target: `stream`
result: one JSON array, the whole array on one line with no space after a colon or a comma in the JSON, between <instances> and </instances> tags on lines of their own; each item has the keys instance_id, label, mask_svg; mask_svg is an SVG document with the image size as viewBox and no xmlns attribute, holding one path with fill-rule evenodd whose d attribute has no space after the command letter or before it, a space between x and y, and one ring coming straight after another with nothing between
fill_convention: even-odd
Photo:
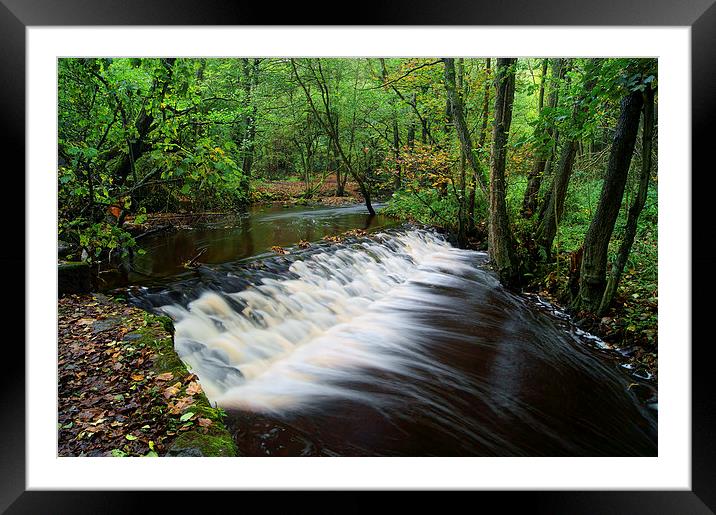
<instances>
[{"instance_id":1,"label":"stream","mask_svg":"<svg viewBox=\"0 0 716 515\"><path fill-rule=\"evenodd\" d=\"M200 229L184 229L142 240L146 254L136 257L128 291L131 303L174 319L176 351L199 379L210 400L228 412L227 423L243 456L657 456L657 407L637 396L641 382L619 365L618 355L591 344L596 339L575 328L566 318L549 312L533 299L504 290L486 264L488 257L484 252L457 249L435 231L395 223L380 215L369 217L362 206L334 208L264 208ZM346 238L342 243L321 242L321 237L356 228L368 230L368 235ZM206 246L200 267L189 271L181 265ZM275 245L291 247L289 253L281 256L269 250ZM300 240L313 242L305 249L294 245Z\"/></svg>"}]
</instances>

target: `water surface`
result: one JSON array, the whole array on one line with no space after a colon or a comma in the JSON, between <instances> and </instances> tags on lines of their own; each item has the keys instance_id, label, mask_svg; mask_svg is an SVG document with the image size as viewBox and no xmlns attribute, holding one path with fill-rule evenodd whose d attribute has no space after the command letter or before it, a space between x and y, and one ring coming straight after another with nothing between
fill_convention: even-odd
<instances>
[{"instance_id":1,"label":"water surface","mask_svg":"<svg viewBox=\"0 0 716 515\"><path fill-rule=\"evenodd\" d=\"M614 360L597 356L574 331L565 331L562 323L535 308L522 297L505 290L486 267L485 253L457 249L436 233L416 228L382 229L369 238L353 238L341 244L314 243L310 248L248 262L238 259L198 269L191 278L177 278L165 286L132 290L134 303L169 315L175 320L175 343L178 353L198 376L210 400L229 412L231 427L242 455L273 456L656 456L656 413L640 403L629 386L633 381ZM343 219L341 212L300 222L289 213L271 211L256 226L272 225L282 238ZM282 243L265 235L262 246ZM301 229L279 229L284 223Z\"/></svg>"}]
</instances>

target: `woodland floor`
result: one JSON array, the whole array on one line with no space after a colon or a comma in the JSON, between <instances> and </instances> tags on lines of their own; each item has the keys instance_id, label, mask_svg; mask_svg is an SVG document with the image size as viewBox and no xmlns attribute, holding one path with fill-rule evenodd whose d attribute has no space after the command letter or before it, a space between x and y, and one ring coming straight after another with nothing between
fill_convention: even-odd
<instances>
[{"instance_id":1,"label":"woodland floor","mask_svg":"<svg viewBox=\"0 0 716 515\"><path fill-rule=\"evenodd\" d=\"M152 456L171 455L172 446L181 438L184 447L191 446L183 433L224 445L216 455L232 455L233 445L221 421L222 413L210 407L195 375L188 372L173 351L172 339L160 318L100 294L66 295L58 300L58 456ZM211 454L201 444L197 444L204 456Z\"/></svg>"}]
</instances>

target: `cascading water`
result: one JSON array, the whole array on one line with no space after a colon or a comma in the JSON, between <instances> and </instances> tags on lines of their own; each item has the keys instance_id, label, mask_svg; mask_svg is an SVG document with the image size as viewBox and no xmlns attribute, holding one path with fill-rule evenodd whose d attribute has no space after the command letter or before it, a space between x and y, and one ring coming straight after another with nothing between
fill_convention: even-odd
<instances>
[{"instance_id":1,"label":"cascading water","mask_svg":"<svg viewBox=\"0 0 716 515\"><path fill-rule=\"evenodd\" d=\"M639 404L627 387L630 380L614 363L604 362L552 320L503 288L484 266L487 254L453 248L443 237L427 230L395 230L333 246L322 245L250 266L235 264L202 269L202 278L156 292L145 290L134 299L139 304L168 314L175 322L175 346L180 356L198 376L208 398L232 414L239 447L245 454L322 455L656 455L656 423L654 414Z\"/></svg>"}]
</instances>

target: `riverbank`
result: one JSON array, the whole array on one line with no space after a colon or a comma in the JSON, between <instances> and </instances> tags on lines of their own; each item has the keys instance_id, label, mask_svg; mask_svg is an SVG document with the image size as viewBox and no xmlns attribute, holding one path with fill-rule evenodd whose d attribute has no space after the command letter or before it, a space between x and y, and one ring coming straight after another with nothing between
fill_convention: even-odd
<instances>
[{"instance_id":1,"label":"riverbank","mask_svg":"<svg viewBox=\"0 0 716 515\"><path fill-rule=\"evenodd\" d=\"M335 175L331 175L309 198L305 194L305 184L301 181L296 180L284 181L263 181L256 186L252 193L250 207L263 206L288 208L297 206L324 207L334 207L349 206L365 202L357 186L354 182L347 182L345 186L345 192L343 196L337 196ZM148 213L140 215L128 215L124 221L123 228L137 240L155 233L168 232L178 229L186 229L205 226L210 226L217 223L223 223L230 217L239 215L241 213L228 211L205 211L197 212L190 210L186 212L164 212Z\"/></svg>"},{"instance_id":2,"label":"riverbank","mask_svg":"<svg viewBox=\"0 0 716 515\"><path fill-rule=\"evenodd\" d=\"M203 392L196 376L188 371L174 351L171 321L127 305L120 299L97 294L63 296L58 301L58 456L236 456L235 445L223 422L224 411L212 407Z\"/></svg>"}]
</instances>

